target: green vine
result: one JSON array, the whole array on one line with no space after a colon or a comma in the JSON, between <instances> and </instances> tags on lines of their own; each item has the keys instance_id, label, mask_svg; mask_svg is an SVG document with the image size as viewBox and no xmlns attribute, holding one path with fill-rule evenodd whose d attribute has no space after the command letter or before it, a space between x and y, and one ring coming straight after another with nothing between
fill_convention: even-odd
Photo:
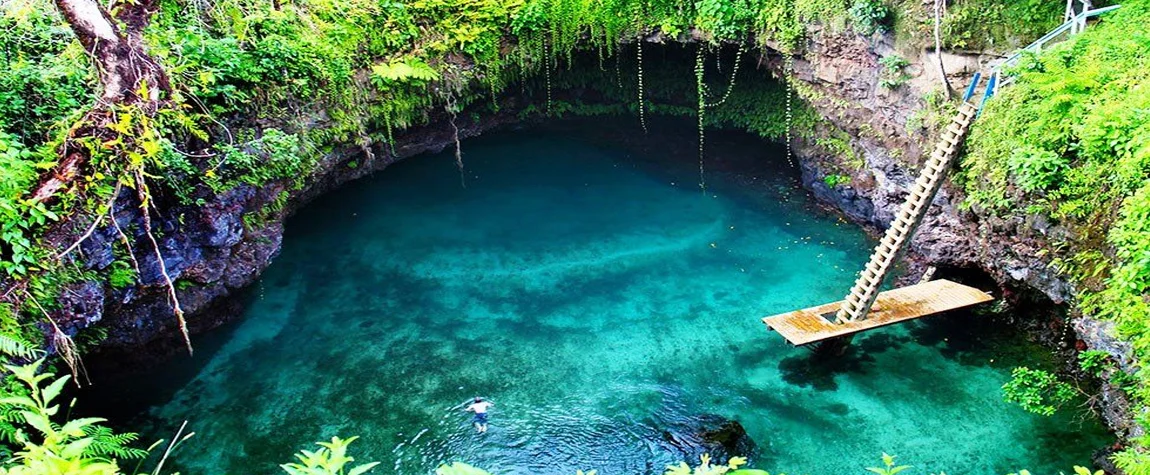
<instances>
[{"instance_id":1,"label":"green vine","mask_svg":"<svg viewBox=\"0 0 1150 475\"><path fill-rule=\"evenodd\" d=\"M705 111L707 107L706 100L706 87L704 82L705 70L705 45L699 44L696 54L695 74L696 82L697 106L697 126L698 130L699 158L698 162L699 168L699 186L702 192L706 193L705 168L704 170L705 142L704 131Z\"/></svg>"},{"instance_id":2,"label":"green vine","mask_svg":"<svg viewBox=\"0 0 1150 475\"><path fill-rule=\"evenodd\" d=\"M706 107L711 108L720 106L724 104L730 96L736 85L736 79L738 74L745 48L741 43L737 50L734 65L730 77L728 87L719 101L710 104L706 104ZM721 65L721 62L716 61L716 65ZM721 67L719 67L720 73L721 71ZM716 55L718 58L720 55Z\"/></svg>"},{"instance_id":3,"label":"green vine","mask_svg":"<svg viewBox=\"0 0 1150 475\"><path fill-rule=\"evenodd\" d=\"M551 52L549 45L549 41L545 38L543 42L543 67L545 72L546 92L546 111L549 117L552 113L552 65L549 59Z\"/></svg>"},{"instance_id":4,"label":"green vine","mask_svg":"<svg viewBox=\"0 0 1150 475\"><path fill-rule=\"evenodd\" d=\"M795 167L793 159L794 119L793 101L795 88L794 88L792 75L793 75L794 62L793 58L790 54L786 54L784 61L784 73L782 78L786 88L785 101L785 114L786 130L785 137L786 157L789 165L793 168Z\"/></svg>"},{"instance_id":5,"label":"green vine","mask_svg":"<svg viewBox=\"0 0 1150 475\"><path fill-rule=\"evenodd\" d=\"M645 135L648 131L645 114L644 74L643 65L643 41L641 33L636 41L638 77L637 83L638 85L638 113L642 130Z\"/></svg>"}]
</instances>

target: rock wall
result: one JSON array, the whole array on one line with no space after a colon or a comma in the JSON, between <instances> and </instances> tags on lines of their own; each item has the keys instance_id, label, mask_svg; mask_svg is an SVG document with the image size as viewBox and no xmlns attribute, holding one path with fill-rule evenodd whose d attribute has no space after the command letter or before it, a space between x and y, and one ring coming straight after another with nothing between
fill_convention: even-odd
<instances>
[{"instance_id":1,"label":"rock wall","mask_svg":"<svg viewBox=\"0 0 1150 475\"><path fill-rule=\"evenodd\" d=\"M882 87L880 57L897 53L890 38L870 39L851 34L817 34L802 57L794 60L792 67L797 77L811 89L806 98L825 119L851 136L851 145L866 164L857 168L813 144L798 144L798 154L802 159L802 181L819 199L834 206L854 221L881 231L888 227L906 196L933 141L925 129L908 127L911 117L923 108L923 98L929 90L941 91L934 55L924 51L909 60L907 71L911 77L905 85L892 89ZM1041 217L1004 218L961 208L962 189L946 181L911 243L909 280L916 280L925 267L976 270L992 278L999 288L996 297L1010 305L1023 322L1039 329L1038 336L1068 357L1067 369L1084 377L1077 368L1075 352L1090 348L1110 352L1123 369L1132 369L1130 345L1114 337L1113 324L1075 314L1070 303L1074 297L1074 288L1051 264L1053 243L1073 238L1068 230ZM1139 437L1144 430L1132 420L1125 392L1101 380L1102 417L1120 437ZM943 55L954 87L960 91L968 84L970 74L998 58L992 55ZM851 182L832 187L823 179L829 174L849 171ZM778 72L785 67L779 58L771 66Z\"/></svg>"},{"instance_id":2,"label":"rock wall","mask_svg":"<svg viewBox=\"0 0 1150 475\"><path fill-rule=\"evenodd\" d=\"M447 117L432 115L430 124L396 134L395 155L386 144L344 147L323 155L304 189L290 190L280 181L261 187L241 185L225 193L211 196L196 206L172 205L153 215L153 226L168 275L176 282L177 295L192 334L205 332L237 317L244 306L230 297L256 281L280 250L284 230L283 221L294 210L318 196L349 181L379 171L398 160L424 153L435 153L454 143L455 137ZM146 365L185 348L153 246L144 231L135 192L124 191L115 203L116 226L106 225L96 230L81 246L81 261L85 268L105 273L116 258L113 246L127 238L138 260L139 274L137 284L115 289L97 280L79 282L64 290L60 299L61 309L53 315L63 330L71 335L96 323L108 333L95 351L102 365L112 364L128 371L135 365ZM518 120L514 114L487 115L477 122L462 113L456 122L461 140ZM275 201L285 190L291 195L286 205L276 210ZM245 220L245 216L260 216L255 220ZM505 110L517 110L512 103Z\"/></svg>"}]
</instances>

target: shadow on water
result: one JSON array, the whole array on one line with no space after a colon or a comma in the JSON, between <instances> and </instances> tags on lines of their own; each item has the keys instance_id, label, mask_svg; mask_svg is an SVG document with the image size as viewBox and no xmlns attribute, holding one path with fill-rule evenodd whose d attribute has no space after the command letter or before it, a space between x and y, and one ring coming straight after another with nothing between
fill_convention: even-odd
<instances>
[{"instance_id":1,"label":"shadow on water","mask_svg":"<svg viewBox=\"0 0 1150 475\"><path fill-rule=\"evenodd\" d=\"M876 360L872 355L862 350L856 345L852 345L841 355L826 354L809 351L804 354L785 358L778 362L778 368L784 382L800 387L806 387L822 391L833 391L839 389L835 377L843 374L855 374L864 375L872 368Z\"/></svg>"}]
</instances>

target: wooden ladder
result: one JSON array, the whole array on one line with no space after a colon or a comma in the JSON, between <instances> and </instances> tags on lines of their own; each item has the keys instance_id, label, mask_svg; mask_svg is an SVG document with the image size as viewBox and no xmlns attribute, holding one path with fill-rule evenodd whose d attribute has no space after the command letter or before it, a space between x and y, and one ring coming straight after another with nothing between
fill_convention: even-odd
<instances>
[{"instance_id":1,"label":"wooden ladder","mask_svg":"<svg viewBox=\"0 0 1150 475\"><path fill-rule=\"evenodd\" d=\"M883 281L893 268L893 264L906 250L914 233L922 221L958 151L975 116L978 108L970 102L964 102L956 115L944 132L934 151L923 167L908 196L891 225L888 229L836 314L835 321L841 323L865 319L876 299Z\"/></svg>"}]
</instances>

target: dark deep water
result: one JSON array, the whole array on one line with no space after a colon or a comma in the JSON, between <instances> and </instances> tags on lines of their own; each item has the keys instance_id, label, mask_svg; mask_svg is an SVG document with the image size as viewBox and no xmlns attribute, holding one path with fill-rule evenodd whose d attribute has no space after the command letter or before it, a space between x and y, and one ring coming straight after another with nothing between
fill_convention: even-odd
<instances>
[{"instance_id":1,"label":"dark deep water","mask_svg":"<svg viewBox=\"0 0 1150 475\"><path fill-rule=\"evenodd\" d=\"M692 125L661 124L645 139L631 119L598 119L495 134L463 144L467 188L462 187L451 153L410 159L322 198L290 220L282 254L257 285L243 321L197 339L197 358L179 357L142 381L113 389L154 395L145 407L119 408L134 415L126 425L151 439L170 436L185 418L196 435L174 455L181 473L273 473L298 450L336 435L361 437L351 448L358 461L382 460L376 473L427 474L443 461L462 461L503 474L572 474L577 469L598 469L600 474L661 473L665 466L691 453L667 441L696 419L710 413L739 421L759 448L751 455L755 467L790 473L863 473L884 451L915 467L910 473L1002 474L1024 468L1041 475L1088 463L1092 451L1110 439L1097 422L1034 416L1003 402L1000 389L1014 365L1042 366L1037 348L1021 346L1022 337L968 312L868 333L845 358L823 362L766 331L761 316L842 298L873 243L860 229L816 208L779 149L742 134L713 132L708 139L708 191L700 193ZM490 433L477 435L456 405L475 394L494 399Z\"/></svg>"}]
</instances>

